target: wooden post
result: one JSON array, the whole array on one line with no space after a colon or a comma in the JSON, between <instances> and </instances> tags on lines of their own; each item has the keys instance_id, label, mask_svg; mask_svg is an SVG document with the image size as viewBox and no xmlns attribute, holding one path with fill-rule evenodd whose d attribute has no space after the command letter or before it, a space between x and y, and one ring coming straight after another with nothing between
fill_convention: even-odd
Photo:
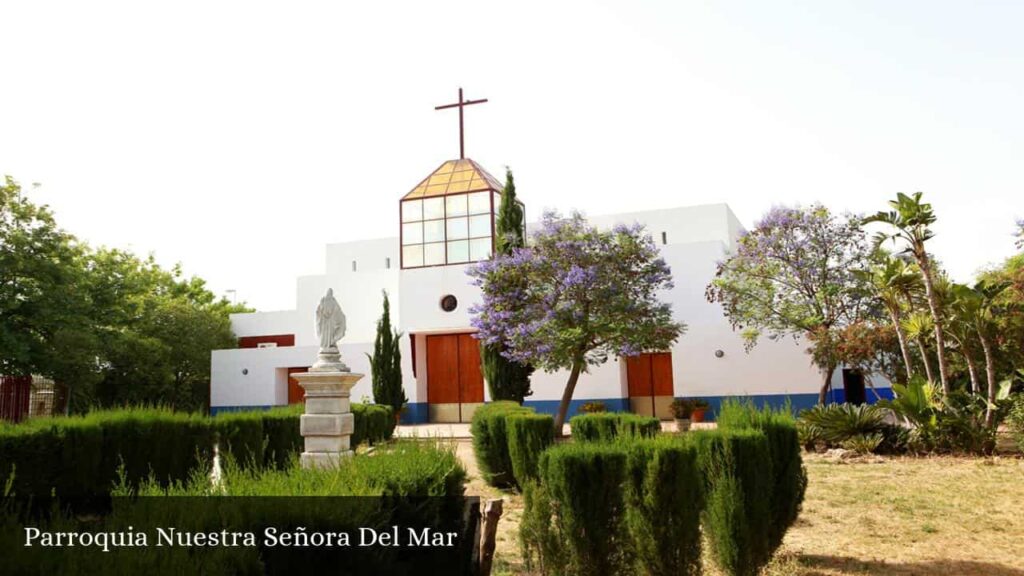
<instances>
[{"instance_id":1,"label":"wooden post","mask_svg":"<svg viewBox=\"0 0 1024 576\"><path fill-rule=\"evenodd\" d=\"M503 499L490 499L485 502L481 510L482 523L480 541L480 568L479 572L480 576L490 576L492 564L496 543L496 532L499 519L503 511Z\"/></svg>"}]
</instances>

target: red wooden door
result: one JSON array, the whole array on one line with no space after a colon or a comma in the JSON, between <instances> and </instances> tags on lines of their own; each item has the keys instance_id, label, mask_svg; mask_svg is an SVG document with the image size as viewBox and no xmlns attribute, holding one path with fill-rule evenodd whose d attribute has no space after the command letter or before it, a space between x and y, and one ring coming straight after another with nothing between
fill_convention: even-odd
<instances>
[{"instance_id":1,"label":"red wooden door","mask_svg":"<svg viewBox=\"0 0 1024 576\"><path fill-rule=\"evenodd\" d=\"M651 361L652 395L656 396L674 396L674 387L672 371L672 357L671 353L650 353Z\"/></svg>"},{"instance_id":2,"label":"red wooden door","mask_svg":"<svg viewBox=\"0 0 1024 576\"><path fill-rule=\"evenodd\" d=\"M484 402L483 377L481 369L481 361L478 340L469 334L459 334L458 338L459 354L459 375L460 403L480 403Z\"/></svg>"},{"instance_id":3,"label":"red wooden door","mask_svg":"<svg viewBox=\"0 0 1024 576\"><path fill-rule=\"evenodd\" d=\"M672 372L672 356L670 352L661 353L646 353L631 357L626 357L627 383L631 407L635 412L662 417L667 409L667 405L674 395L674 386Z\"/></svg>"},{"instance_id":4,"label":"red wooden door","mask_svg":"<svg viewBox=\"0 0 1024 576\"><path fill-rule=\"evenodd\" d=\"M467 405L484 403L483 377L480 365L480 355L478 341L470 334L446 334L426 336L427 352L427 399L432 408L435 421L468 421L475 407Z\"/></svg>"},{"instance_id":5,"label":"red wooden door","mask_svg":"<svg viewBox=\"0 0 1024 576\"><path fill-rule=\"evenodd\" d=\"M431 335L426 337L427 349L427 373L428 403L436 404L459 403L459 384L458 339L457 335Z\"/></svg>"},{"instance_id":6,"label":"red wooden door","mask_svg":"<svg viewBox=\"0 0 1024 576\"><path fill-rule=\"evenodd\" d=\"M287 368L288 376L288 404L295 404L304 402L304 389L299 384L297 380L290 375L297 372L307 372L309 368L305 367Z\"/></svg>"},{"instance_id":7,"label":"red wooden door","mask_svg":"<svg viewBox=\"0 0 1024 576\"><path fill-rule=\"evenodd\" d=\"M652 396L653 394L651 366L651 355L647 354L640 354L642 355L626 357L628 390L630 398Z\"/></svg>"}]
</instances>

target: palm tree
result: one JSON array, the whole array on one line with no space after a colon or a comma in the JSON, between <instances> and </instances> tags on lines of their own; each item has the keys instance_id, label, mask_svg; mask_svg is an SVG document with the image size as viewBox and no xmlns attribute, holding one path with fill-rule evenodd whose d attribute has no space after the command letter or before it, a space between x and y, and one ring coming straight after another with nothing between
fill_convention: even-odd
<instances>
[{"instance_id":1,"label":"palm tree","mask_svg":"<svg viewBox=\"0 0 1024 576\"><path fill-rule=\"evenodd\" d=\"M932 331L933 323L930 315L923 312L913 312L903 320L902 325L908 339L914 341L917 345L919 349L927 378L929 382L935 382L931 365L929 361L926 339L926 335Z\"/></svg>"},{"instance_id":2,"label":"palm tree","mask_svg":"<svg viewBox=\"0 0 1024 576\"><path fill-rule=\"evenodd\" d=\"M976 322L978 314L978 300L971 287L960 284L954 284L950 287L951 297L949 307L950 314L947 329L950 335L956 343L967 365L973 394L979 394L980 387L976 364L971 345L976 336Z\"/></svg>"},{"instance_id":3,"label":"palm tree","mask_svg":"<svg viewBox=\"0 0 1024 576\"><path fill-rule=\"evenodd\" d=\"M897 199L888 203L894 210L887 212L880 212L865 219L864 223L880 222L889 225L896 230L890 234L880 233L876 240L880 244L886 240L903 241L906 245L904 252L913 255L920 269L933 322L941 385L944 393L948 394L950 390L948 375L948 366L946 361L942 311L935 293L931 258L927 253L925 243L935 235L929 228L936 220L931 204L921 202L922 192L915 192L912 197L902 193L897 193Z\"/></svg>"},{"instance_id":4,"label":"palm tree","mask_svg":"<svg viewBox=\"0 0 1024 576\"><path fill-rule=\"evenodd\" d=\"M994 414L997 386L995 367L995 362L992 346L991 336L995 321L996 312L996 301L998 297L1010 284L1003 282L992 282L983 280L971 287L959 285L954 288L957 296L971 314L971 322L981 344L985 359L987 392L986 426L991 427L994 423Z\"/></svg>"},{"instance_id":5,"label":"palm tree","mask_svg":"<svg viewBox=\"0 0 1024 576\"><path fill-rule=\"evenodd\" d=\"M887 310L896 332L907 374L908 382L914 372L907 336L903 326L903 301L911 302L913 294L920 290L921 282L918 268L914 265L880 250L875 256L876 263L863 274Z\"/></svg>"}]
</instances>

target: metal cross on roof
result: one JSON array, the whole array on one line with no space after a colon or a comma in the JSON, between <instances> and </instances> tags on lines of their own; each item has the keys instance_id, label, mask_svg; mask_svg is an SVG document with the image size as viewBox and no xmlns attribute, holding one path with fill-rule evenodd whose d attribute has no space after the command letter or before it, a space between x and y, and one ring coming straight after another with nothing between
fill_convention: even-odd
<instances>
[{"instance_id":1,"label":"metal cross on roof","mask_svg":"<svg viewBox=\"0 0 1024 576\"><path fill-rule=\"evenodd\" d=\"M435 110L447 109L449 108L458 107L459 111L459 129L460 151L460 159L465 158L464 149L464 129L463 110L465 106L484 103L488 101L487 99L471 100L463 100L463 91L461 86L458 91L459 102L445 105L436 106Z\"/></svg>"}]
</instances>

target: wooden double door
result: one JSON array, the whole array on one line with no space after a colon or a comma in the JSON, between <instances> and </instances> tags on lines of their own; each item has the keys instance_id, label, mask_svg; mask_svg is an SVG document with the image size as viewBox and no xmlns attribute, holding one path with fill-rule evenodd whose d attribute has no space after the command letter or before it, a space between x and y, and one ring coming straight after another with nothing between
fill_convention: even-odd
<instances>
[{"instance_id":1,"label":"wooden double door","mask_svg":"<svg viewBox=\"0 0 1024 576\"><path fill-rule=\"evenodd\" d=\"M429 420L433 422L469 422L476 408L484 403L483 379L479 346L478 342L470 333L456 334L430 335L426 336L427 392Z\"/></svg>"},{"instance_id":2,"label":"wooden double door","mask_svg":"<svg viewBox=\"0 0 1024 576\"><path fill-rule=\"evenodd\" d=\"M626 357L626 367L630 407L633 412L642 415L668 419L672 417L670 405L674 397L674 387L672 369L672 356L670 352L647 353L636 356Z\"/></svg>"}]
</instances>

